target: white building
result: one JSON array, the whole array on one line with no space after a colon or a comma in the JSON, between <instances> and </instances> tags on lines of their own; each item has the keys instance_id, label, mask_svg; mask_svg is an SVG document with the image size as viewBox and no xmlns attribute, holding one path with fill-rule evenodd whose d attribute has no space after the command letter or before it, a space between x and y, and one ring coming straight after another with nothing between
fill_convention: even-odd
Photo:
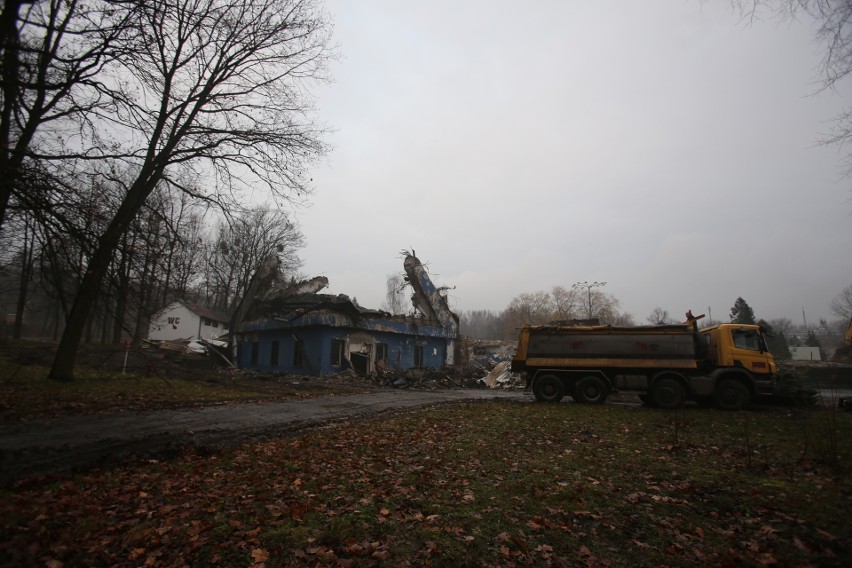
<instances>
[{"instance_id":1,"label":"white building","mask_svg":"<svg viewBox=\"0 0 852 568\"><path fill-rule=\"evenodd\" d=\"M818 347L798 346L791 346L789 348L792 360L803 361L820 361L821 359L820 351Z\"/></svg>"},{"instance_id":2,"label":"white building","mask_svg":"<svg viewBox=\"0 0 852 568\"><path fill-rule=\"evenodd\" d=\"M229 316L225 313L182 300L178 300L168 305L153 316L149 328L148 339L156 341L166 340L193 339L212 339L228 332Z\"/></svg>"}]
</instances>

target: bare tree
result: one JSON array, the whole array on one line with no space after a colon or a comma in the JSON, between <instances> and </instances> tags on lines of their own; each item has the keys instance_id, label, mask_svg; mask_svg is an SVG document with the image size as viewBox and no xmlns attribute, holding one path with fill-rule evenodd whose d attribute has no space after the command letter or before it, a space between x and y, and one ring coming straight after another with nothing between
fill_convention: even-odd
<instances>
[{"instance_id":1,"label":"bare tree","mask_svg":"<svg viewBox=\"0 0 852 568\"><path fill-rule=\"evenodd\" d=\"M621 312L616 310L612 315L610 320L606 323L613 326L631 327L636 325L633 317L631 313L625 312Z\"/></svg>"},{"instance_id":2,"label":"bare tree","mask_svg":"<svg viewBox=\"0 0 852 568\"><path fill-rule=\"evenodd\" d=\"M774 331L787 337L790 337L793 331L793 322L790 318L786 317L772 319L768 322Z\"/></svg>"},{"instance_id":3,"label":"bare tree","mask_svg":"<svg viewBox=\"0 0 852 568\"><path fill-rule=\"evenodd\" d=\"M500 316L489 310L471 310L459 312L459 329L461 334L470 337L478 339L498 339L502 338Z\"/></svg>"},{"instance_id":4,"label":"bare tree","mask_svg":"<svg viewBox=\"0 0 852 568\"><path fill-rule=\"evenodd\" d=\"M297 252L303 245L303 237L297 225L289 221L284 211L256 208L219 226L218 233L208 250L205 272L207 288L205 303L222 310L232 312L244 296L255 273L269 257L274 256L278 259L277 266L281 277L294 274L301 264Z\"/></svg>"},{"instance_id":5,"label":"bare tree","mask_svg":"<svg viewBox=\"0 0 852 568\"><path fill-rule=\"evenodd\" d=\"M57 159L80 152L70 140L88 128L88 122L95 115L112 107L111 98L103 96L103 85L100 80L106 67L116 59L116 42L127 30L138 3L126 0L82 2L75 0L5 0L0 21L0 40L2 44L2 105L0 109L0 228L3 224L10 199L14 193L26 203L31 197L18 185L27 160Z\"/></svg>"},{"instance_id":6,"label":"bare tree","mask_svg":"<svg viewBox=\"0 0 852 568\"><path fill-rule=\"evenodd\" d=\"M750 21L759 20L766 11L784 20L795 20L804 15L817 21L819 26L816 35L816 42L824 49L818 72L821 90L833 89L837 83L852 74L852 2L845 0L736 0L734 4L744 18ZM821 141L826 144L836 144L841 147L849 147L852 142L852 112L848 109L835 117L835 129ZM852 174L852 153L847 153L847 175Z\"/></svg>"},{"instance_id":7,"label":"bare tree","mask_svg":"<svg viewBox=\"0 0 852 568\"><path fill-rule=\"evenodd\" d=\"M831 311L845 322L852 319L852 284L843 289L831 302Z\"/></svg>"},{"instance_id":8,"label":"bare tree","mask_svg":"<svg viewBox=\"0 0 852 568\"><path fill-rule=\"evenodd\" d=\"M517 336L517 331L522 325L529 324L533 325L544 324L552 318L552 301L549 293L544 290L532 293L523 293L513 298L509 305L501 316L504 321L504 336L508 338Z\"/></svg>"},{"instance_id":9,"label":"bare tree","mask_svg":"<svg viewBox=\"0 0 852 568\"><path fill-rule=\"evenodd\" d=\"M659 307L655 307L652 311L650 315L646 318L649 323L655 325L662 325L666 324L671 323L671 319L668 311L664 309Z\"/></svg>"},{"instance_id":10,"label":"bare tree","mask_svg":"<svg viewBox=\"0 0 852 568\"><path fill-rule=\"evenodd\" d=\"M630 325L624 323L628 318L632 325L632 317L628 314L624 314L619 311L620 301L614 296L606 293L601 290L597 289L591 291L591 319L597 319L601 324L612 325Z\"/></svg>"},{"instance_id":11,"label":"bare tree","mask_svg":"<svg viewBox=\"0 0 852 568\"><path fill-rule=\"evenodd\" d=\"M579 310L582 306L583 300L582 296L576 288L567 288L557 285L552 288L551 293L551 297L553 309L552 319L563 320L579 319Z\"/></svg>"},{"instance_id":12,"label":"bare tree","mask_svg":"<svg viewBox=\"0 0 852 568\"><path fill-rule=\"evenodd\" d=\"M387 275L386 286L386 296L382 305L382 309L394 315L403 314L405 310L404 305L404 297L403 290L406 285L406 281L399 273Z\"/></svg>"},{"instance_id":13,"label":"bare tree","mask_svg":"<svg viewBox=\"0 0 852 568\"><path fill-rule=\"evenodd\" d=\"M308 194L304 165L324 152L320 130L308 120L309 103L304 94L307 81L321 79L328 59L328 24L312 0L189 0L182 2L151 0L139 3L130 20L136 32L127 36L126 48L119 60L122 66L113 71L113 96L119 107L114 116L100 116L102 132L123 135L104 157L124 161L137 171L121 203L99 240L71 310L49 375L56 380L72 380L78 346L86 323L114 251L127 227L160 181L180 187L179 180L168 175L175 164L193 164L200 174L211 173L210 193L200 196L217 202L243 188L263 187L284 200Z\"/></svg>"}]
</instances>

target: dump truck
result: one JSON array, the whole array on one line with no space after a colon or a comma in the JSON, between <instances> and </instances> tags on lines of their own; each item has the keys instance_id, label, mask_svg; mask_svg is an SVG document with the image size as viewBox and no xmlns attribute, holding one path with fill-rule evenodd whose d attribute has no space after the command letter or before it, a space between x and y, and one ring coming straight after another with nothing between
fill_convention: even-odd
<instances>
[{"instance_id":1,"label":"dump truck","mask_svg":"<svg viewBox=\"0 0 852 568\"><path fill-rule=\"evenodd\" d=\"M678 408L690 399L702 404L714 404L723 409L734 410L746 407L755 396L775 393L777 366L766 345L762 329L757 325L724 323L699 329L696 322L704 316L694 316L688 311L686 322L681 324L630 327L543 325L524 325L520 331L518 347L511 364L512 371L525 375L527 386L539 402L558 402L566 395L581 403L602 403L613 392L636 392L646 405L663 408Z\"/></svg>"}]
</instances>

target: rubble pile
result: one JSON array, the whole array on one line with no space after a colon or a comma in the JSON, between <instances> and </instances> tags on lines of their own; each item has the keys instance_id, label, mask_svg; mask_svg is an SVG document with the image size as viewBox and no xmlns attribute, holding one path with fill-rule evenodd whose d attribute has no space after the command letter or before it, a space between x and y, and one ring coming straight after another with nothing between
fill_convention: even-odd
<instances>
[{"instance_id":1,"label":"rubble pile","mask_svg":"<svg viewBox=\"0 0 852 568\"><path fill-rule=\"evenodd\" d=\"M525 385L519 374L511 372L509 368L510 361L503 361L496 364L482 364L476 361L470 361L465 365L461 366L447 367L440 369L388 369L375 376L376 383L380 386L385 387L426 390L433 390L453 388L478 388L523 389Z\"/></svg>"},{"instance_id":2,"label":"rubble pile","mask_svg":"<svg viewBox=\"0 0 852 568\"><path fill-rule=\"evenodd\" d=\"M481 388L476 378L462 373L455 367L447 367L440 369L391 369L385 370L375 377L378 386L423 390L435 390L451 388Z\"/></svg>"}]
</instances>

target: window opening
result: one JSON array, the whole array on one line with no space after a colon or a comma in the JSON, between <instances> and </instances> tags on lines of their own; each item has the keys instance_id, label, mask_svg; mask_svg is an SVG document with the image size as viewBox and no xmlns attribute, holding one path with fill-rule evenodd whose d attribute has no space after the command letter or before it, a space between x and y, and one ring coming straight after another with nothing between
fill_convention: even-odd
<instances>
[{"instance_id":1,"label":"window opening","mask_svg":"<svg viewBox=\"0 0 852 568\"><path fill-rule=\"evenodd\" d=\"M376 346L375 361L377 362L381 360L387 361L388 352L388 348L387 344L381 343L377 343Z\"/></svg>"},{"instance_id":2,"label":"window opening","mask_svg":"<svg viewBox=\"0 0 852 568\"><path fill-rule=\"evenodd\" d=\"M250 363L252 366L256 366L258 362L258 358L259 346L257 341L251 342L251 348Z\"/></svg>"},{"instance_id":3,"label":"window opening","mask_svg":"<svg viewBox=\"0 0 852 568\"><path fill-rule=\"evenodd\" d=\"M299 339L296 339L294 344L293 365L294 368L301 368L303 365L303 361L304 347L303 340Z\"/></svg>"},{"instance_id":4,"label":"window opening","mask_svg":"<svg viewBox=\"0 0 852 568\"><path fill-rule=\"evenodd\" d=\"M270 365L277 368L279 360L279 341L273 341L271 345Z\"/></svg>"},{"instance_id":5,"label":"window opening","mask_svg":"<svg viewBox=\"0 0 852 568\"><path fill-rule=\"evenodd\" d=\"M339 367L343 365L344 357L344 341L339 339L335 339L331 341L331 365L335 367Z\"/></svg>"}]
</instances>

